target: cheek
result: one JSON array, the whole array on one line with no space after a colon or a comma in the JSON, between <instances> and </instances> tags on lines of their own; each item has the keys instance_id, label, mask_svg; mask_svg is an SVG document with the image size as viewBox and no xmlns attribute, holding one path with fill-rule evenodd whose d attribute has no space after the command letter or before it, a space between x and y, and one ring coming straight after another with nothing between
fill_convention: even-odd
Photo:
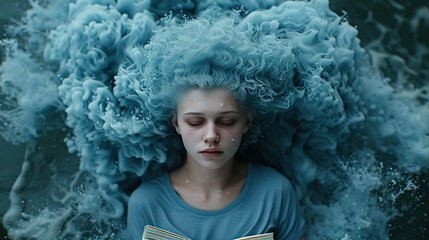
<instances>
[{"instance_id":1,"label":"cheek","mask_svg":"<svg viewBox=\"0 0 429 240\"><path fill-rule=\"evenodd\" d=\"M198 132L193 129L190 128L186 126L179 126L180 133L183 142L192 142L199 137Z\"/></svg>"},{"instance_id":2,"label":"cheek","mask_svg":"<svg viewBox=\"0 0 429 240\"><path fill-rule=\"evenodd\" d=\"M235 138L231 138L229 146L230 144L231 148L235 150L236 151L239 147L241 144L241 136L236 136Z\"/></svg>"},{"instance_id":3,"label":"cheek","mask_svg":"<svg viewBox=\"0 0 429 240\"><path fill-rule=\"evenodd\" d=\"M238 129L229 131L225 131L224 135L224 139L225 137L227 141L231 141L231 143L239 145L241 142L241 141L243 134L243 129Z\"/></svg>"}]
</instances>

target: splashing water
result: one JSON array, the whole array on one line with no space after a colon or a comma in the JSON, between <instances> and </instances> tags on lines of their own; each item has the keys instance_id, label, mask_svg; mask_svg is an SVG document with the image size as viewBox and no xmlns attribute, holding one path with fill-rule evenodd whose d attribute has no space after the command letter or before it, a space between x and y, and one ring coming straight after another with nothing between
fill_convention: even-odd
<instances>
[{"instance_id":1,"label":"splashing water","mask_svg":"<svg viewBox=\"0 0 429 240\"><path fill-rule=\"evenodd\" d=\"M262 115L269 115L260 126L261 136L249 156L259 156L280 169L292 180L301 198L308 225L307 239L377 239L400 238L410 222L417 227L405 235L417 239L427 237L429 184L427 180L429 164L429 38L422 33L429 29L429 7L391 1L384 5L375 1L369 6L347 1L354 11L349 11L359 24L358 28L351 26L344 15L338 15L331 11L326 0L310 1L219 1L48 0L32 2L23 21L10 28L11 36L0 41L4 59L0 67L0 133L9 143L26 145L25 159L20 173L10 193L10 206L3 219L3 223L12 239L119 239L124 237L126 207L129 194L140 180L154 176L166 166L176 165L178 146L170 139L171 129L160 116L169 117L164 112L156 113L157 106L151 99L150 91L156 91L157 79L151 64L157 63L156 44L162 46L163 29L189 22L194 18L216 20L227 17L236 23L243 36L254 35L256 30L265 34L267 42L272 37L288 40L288 45L266 59L296 68L297 75L290 94L274 101ZM396 13L384 19L374 19L374 11L392 11ZM348 9L343 1L331 1L331 8ZM291 71L268 65L274 74ZM269 52L272 46L261 43L260 48ZM292 49L293 58L287 57L288 49ZM270 99L270 93L263 92L264 99ZM271 109L287 109L280 113ZM2 161L10 160L2 155ZM278 83L287 82L287 77ZM391 8L375 10L387 6Z\"/></svg>"}]
</instances>

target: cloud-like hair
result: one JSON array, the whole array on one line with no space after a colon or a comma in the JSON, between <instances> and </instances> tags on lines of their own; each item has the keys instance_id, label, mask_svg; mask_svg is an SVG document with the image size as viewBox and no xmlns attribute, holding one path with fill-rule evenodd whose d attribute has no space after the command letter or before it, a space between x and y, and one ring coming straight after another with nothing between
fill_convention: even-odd
<instances>
[{"instance_id":1,"label":"cloud-like hair","mask_svg":"<svg viewBox=\"0 0 429 240\"><path fill-rule=\"evenodd\" d=\"M280 39L273 35L267 35L263 32L247 35L245 31L233 21L226 19L214 22L204 19L188 20L184 25L166 27L156 32L150 43L141 50L146 59L145 64L134 66L143 73L139 85L141 93L151 100L146 102L146 107L158 119L162 119L167 122L171 121L169 112L174 112L178 95L190 88L197 87L205 89L218 88L228 89L246 107L257 112L260 117L266 113L288 110L293 104L294 98L293 83L295 58L292 52L292 47L288 40ZM258 126L254 126L252 131L244 140L244 144L255 143L258 136ZM126 74L119 73L118 79L127 78Z\"/></svg>"},{"instance_id":2,"label":"cloud-like hair","mask_svg":"<svg viewBox=\"0 0 429 240\"><path fill-rule=\"evenodd\" d=\"M302 1L262 0L153 1L127 0L49 0L39 4L35 0L21 29L20 41L9 40L0 42L8 50L0 69L0 120L4 122L0 127L2 136L15 143L26 142L29 146L22 171L11 193L11 207L2 220L12 238L25 238L71 239L75 238L116 239L123 235L128 197L138 182L177 166L185 150L171 123L178 97L190 87L213 88L220 87L229 89L246 107L256 111L256 124L245 137L240 157L273 165L290 178L302 200L308 224L308 239L345 239L360 235L362 239L387 236L386 228L389 217L379 205L376 193L384 192L383 181L401 178L383 169L383 163L404 172L413 173L428 166L429 160L427 102L420 104L413 102L413 91L400 89L401 95L372 67L366 52L360 45L356 28L349 25L345 17L332 13L327 0ZM42 194L26 187L40 178L50 186ZM51 153L51 145L47 138L52 138L60 152ZM37 141L43 141L48 148L38 148Z\"/></svg>"}]
</instances>

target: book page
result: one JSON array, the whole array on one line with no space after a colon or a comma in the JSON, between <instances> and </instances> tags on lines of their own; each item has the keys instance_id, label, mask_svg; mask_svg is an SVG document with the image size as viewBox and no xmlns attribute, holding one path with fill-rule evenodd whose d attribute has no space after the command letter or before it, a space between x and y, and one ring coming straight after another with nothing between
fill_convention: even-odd
<instances>
[{"instance_id":1,"label":"book page","mask_svg":"<svg viewBox=\"0 0 429 240\"><path fill-rule=\"evenodd\" d=\"M166 230L149 225L146 225L144 229L142 240L191 240L178 234L173 233Z\"/></svg>"},{"instance_id":2,"label":"book page","mask_svg":"<svg viewBox=\"0 0 429 240\"><path fill-rule=\"evenodd\" d=\"M250 236L234 239L235 240L274 240L274 237L273 239L274 234L272 233L268 233L264 234L261 234Z\"/></svg>"},{"instance_id":3,"label":"book page","mask_svg":"<svg viewBox=\"0 0 429 240\"><path fill-rule=\"evenodd\" d=\"M173 233L166 230L149 225L146 225L144 229L142 240L192 240L190 239L182 236L178 234ZM250 236L233 239L236 240L273 240L273 233L268 233L264 234L254 235Z\"/></svg>"}]
</instances>

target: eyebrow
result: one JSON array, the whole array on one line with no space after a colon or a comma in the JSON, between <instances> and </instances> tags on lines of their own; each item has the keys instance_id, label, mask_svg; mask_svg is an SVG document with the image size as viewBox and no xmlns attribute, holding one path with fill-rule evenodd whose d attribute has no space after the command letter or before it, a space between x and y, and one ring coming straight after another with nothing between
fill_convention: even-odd
<instances>
[{"instance_id":1,"label":"eyebrow","mask_svg":"<svg viewBox=\"0 0 429 240\"><path fill-rule=\"evenodd\" d=\"M219 115L235 114L239 114L237 115L241 114L237 111L223 111L225 112L220 112ZM184 115L195 115L199 116L201 115L205 115L205 114L198 112L188 112L183 114Z\"/></svg>"}]
</instances>

